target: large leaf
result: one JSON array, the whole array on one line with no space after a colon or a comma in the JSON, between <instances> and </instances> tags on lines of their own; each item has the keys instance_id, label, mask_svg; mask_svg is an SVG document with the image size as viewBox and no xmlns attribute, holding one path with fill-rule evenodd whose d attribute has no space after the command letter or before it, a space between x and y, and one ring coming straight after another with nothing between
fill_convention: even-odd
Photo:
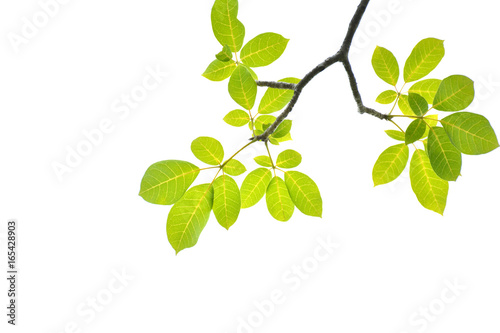
<instances>
[{"instance_id":1,"label":"large leaf","mask_svg":"<svg viewBox=\"0 0 500 333\"><path fill-rule=\"evenodd\" d=\"M405 167L408 161L409 154L409 150L406 144L402 143L397 145L392 146L384 150L378 158L374 166L372 173L372 177L374 182L374 186L388 183L394 180L401 174Z\"/></svg>"},{"instance_id":2,"label":"large leaf","mask_svg":"<svg viewBox=\"0 0 500 333\"><path fill-rule=\"evenodd\" d=\"M169 242L177 253L182 250L194 246L197 242L199 237L209 218L213 202L213 188L208 184L203 184L195 186L188 190L181 200L180 200L173 206L168 215L166 230Z\"/></svg>"},{"instance_id":3,"label":"large leaf","mask_svg":"<svg viewBox=\"0 0 500 333\"><path fill-rule=\"evenodd\" d=\"M445 111L459 111L464 109L471 104L474 98L474 82L466 76L460 75L452 75L442 80L434 98L433 106L436 110Z\"/></svg>"},{"instance_id":4,"label":"large leaf","mask_svg":"<svg viewBox=\"0 0 500 333\"><path fill-rule=\"evenodd\" d=\"M424 134L426 130L427 126L424 120L420 118L413 121L412 121L405 132L405 144L407 145L412 143L420 139Z\"/></svg>"},{"instance_id":5,"label":"large leaf","mask_svg":"<svg viewBox=\"0 0 500 333\"><path fill-rule=\"evenodd\" d=\"M212 8L211 17L212 28L215 36L222 46L228 45L233 53L240 50L243 44L245 33L245 26L237 19L238 9L238 0L216 0Z\"/></svg>"},{"instance_id":6,"label":"large leaf","mask_svg":"<svg viewBox=\"0 0 500 333\"><path fill-rule=\"evenodd\" d=\"M210 137L199 137L193 141L191 145L191 149L193 153L198 159L207 164L212 165L219 165L223 160L224 156L224 152L223 148L221 144L218 140Z\"/></svg>"},{"instance_id":7,"label":"large leaf","mask_svg":"<svg viewBox=\"0 0 500 333\"><path fill-rule=\"evenodd\" d=\"M293 90L286 89L268 88L262 98L258 109L260 114L269 114L278 111L282 109L289 103L293 96L294 92ZM300 79L291 77L278 80L278 82L283 82L297 84L300 82Z\"/></svg>"},{"instance_id":8,"label":"large leaf","mask_svg":"<svg viewBox=\"0 0 500 333\"><path fill-rule=\"evenodd\" d=\"M227 162L223 169L223 171L230 175L235 176L237 176L242 174L247 171L246 170L245 166L239 161L233 158Z\"/></svg>"},{"instance_id":9,"label":"large leaf","mask_svg":"<svg viewBox=\"0 0 500 333\"><path fill-rule=\"evenodd\" d=\"M214 180L213 184L214 192L213 210L216 218L220 225L227 229L235 223L238 217L241 207L241 202L240 191L236 182L229 176L223 175Z\"/></svg>"},{"instance_id":10,"label":"large leaf","mask_svg":"<svg viewBox=\"0 0 500 333\"><path fill-rule=\"evenodd\" d=\"M229 80L228 89L229 93L233 100L245 109L250 110L253 106L255 102L257 91L257 87L256 83L251 74L246 67L242 66L238 66L234 71L231 76Z\"/></svg>"},{"instance_id":11,"label":"large leaf","mask_svg":"<svg viewBox=\"0 0 500 333\"><path fill-rule=\"evenodd\" d=\"M268 185L272 178L271 171L265 168L258 168L247 175L242 184L241 189L241 194L242 208L248 208L256 204L263 197L266 192Z\"/></svg>"},{"instance_id":12,"label":"large leaf","mask_svg":"<svg viewBox=\"0 0 500 333\"><path fill-rule=\"evenodd\" d=\"M455 181L460 174L462 161L460 152L451 142L443 127L431 127L428 138L427 151L432 167L438 176L445 180L451 181Z\"/></svg>"},{"instance_id":13,"label":"large leaf","mask_svg":"<svg viewBox=\"0 0 500 333\"><path fill-rule=\"evenodd\" d=\"M322 217L322 200L319 189L316 184L311 178L304 174L296 171L287 171L285 174L285 183L293 202L302 213L311 216Z\"/></svg>"},{"instance_id":14,"label":"large leaf","mask_svg":"<svg viewBox=\"0 0 500 333\"><path fill-rule=\"evenodd\" d=\"M429 74L439 63L444 56L445 52L443 42L443 40L432 38L427 38L419 42L414 48L405 63L404 70L404 82L410 82L418 80Z\"/></svg>"},{"instance_id":15,"label":"large leaf","mask_svg":"<svg viewBox=\"0 0 500 333\"><path fill-rule=\"evenodd\" d=\"M376 103L377 102L381 104L389 104L395 101L397 97L397 92L393 90L387 90L381 93L380 93L376 99Z\"/></svg>"},{"instance_id":16,"label":"large leaf","mask_svg":"<svg viewBox=\"0 0 500 333\"><path fill-rule=\"evenodd\" d=\"M434 97L438 89L441 82L441 80L437 79L424 79L426 80L419 81L415 83L409 88L408 92L411 93L415 93L420 95L425 98L428 103L429 104L433 104Z\"/></svg>"},{"instance_id":17,"label":"large leaf","mask_svg":"<svg viewBox=\"0 0 500 333\"><path fill-rule=\"evenodd\" d=\"M441 124L451 140L451 141L462 153L467 154L475 155L487 153L498 147L499 145L496 135L488 120L484 116L468 112L458 112L442 119Z\"/></svg>"},{"instance_id":18,"label":"large leaf","mask_svg":"<svg viewBox=\"0 0 500 333\"><path fill-rule=\"evenodd\" d=\"M292 168L296 167L301 163L302 159L301 154L295 151L296 150L289 149L280 153L277 158L276 162L276 166L282 168Z\"/></svg>"},{"instance_id":19,"label":"large leaf","mask_svg":"<svg viewBox=\"0 0 500 333\"><path fill-rule=\"evenodd\" d=\"M248 113L245 111L238 109L231 111L222 119L228 124L236 127L240 127L245 125L250 122L250 117Z\"/></svg>"},{"instance_id":20,"label":"large leaf","mask_svg":"<svg viewBox=\"0 0 500 333\"><path fill-rule=\"evenodd\" d=\"M428 110L428 104L426 100L421 96L415 93L409 93L408 98L408 103L414 114L418 116L423 116Z\"/></svg>"},{"instance_id":21,"label":"large leaf","mask_svg":"<svg viewBox=\"0 0 500 333\"><path fill-rule=\"evenodd\" d=\"M289 40L278 34L274 33L263 33L250 40L242 49L240 55L241 60L246 66L254 67L267 66L276 60L281 56L285 49Z\"/></svg>"},{"instance_id":22,"label":"large leaf","mask_svg":"<svg viewBox=\"0 0 500 333\"><path fill-rule=\"evenodd\" d=\"M139 195L149 202L154 204L171 205L180 199L199 174L199 168L188 162L176 160L167 160L155 163L148 168L141 182Z\"/></svg>"},{"instance_id":23,"label":"large leaf","mask_svg":"<svg viewBox=\"0 0 500 333\"><path fill-rule=\"evenodd\" d=\"M399 77L399 66L395 57L390 51L382 47L377 46L373 54L372 59L372 65L374 69L377 76L387 83L394 86L396 85Z\"/></svg>"},{"instance_id":24,"label":"large leaf","mask_svg":"<svg viewBox=\"0 0 500 333\"><path fill-rule=\"evenodd\" d=\"M417 149L414 153L410 163L410 179L412 188L422 206L428 209L436 212L442 215L444 211L446 204L449 185L447 181L440 178L434 171L431 165L428 157L425 151Z\"/></svg>"},{"instance_id":25,"label":"large leaf","mask_svg":"<svg viewBox=\"0 0 500 333\"><path fill-rule=\"evenodd\" d=\"M293 214L294 208L294 204L291 198L286 185L284 181L279 177L275 176L270 182L266 192L266 202L268 210L273 217L279 221L285 222L289 220Z\"/></svg>"},{"instance_id":26,"label":"large leaf","mask_svg":"<svg viewBox=\"0 0 500 333\"><path fill-rule=\"evenodd\" d=\"M231 75L236 68L236 64L232 61L224 62L217 59L211 62L205 71L202 75L208 79L212 81L221 81L231 76Z\"/></svg>"}]
</instances>

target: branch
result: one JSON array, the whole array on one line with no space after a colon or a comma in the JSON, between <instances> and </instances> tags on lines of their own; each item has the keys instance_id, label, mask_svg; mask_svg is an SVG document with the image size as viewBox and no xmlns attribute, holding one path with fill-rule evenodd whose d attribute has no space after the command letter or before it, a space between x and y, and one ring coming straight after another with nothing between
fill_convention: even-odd
<instances>
[{"instance_id":1,"label":"branch","mask_svg":"<svg viewBox=\"0 0 500 333\"><path fill-rule=\"evenodd\" d=\"M294 95L283 112L278 116L274 123L269 126L262 134L251 138L251 140L262 141L267 141L270 136L293 109L304 87L318 74L335 63L341 62L348 76L353 96L358 106L358 110L361 114L366 113L383 120L390 120L392 116L381 113L364 105L358 89L356 80L349 61L348 55L354 35L359 25L363 15L370 0L361 0L354 15L351 20L344 40L338 52L321 63L308 73L304 77L297 85L286 84L281 82L257 81L257 86L265 86L273 88L286 89L294 90Z\"/></svg>"}]
</instances>

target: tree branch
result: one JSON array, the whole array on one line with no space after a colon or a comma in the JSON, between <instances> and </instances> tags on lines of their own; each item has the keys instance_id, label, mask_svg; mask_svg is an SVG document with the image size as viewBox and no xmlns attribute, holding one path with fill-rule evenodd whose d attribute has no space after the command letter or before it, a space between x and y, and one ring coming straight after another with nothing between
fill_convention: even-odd
<instances>
[{"instance_id":1,"label":"tree branch","mask_svg":"<svg viewBox=\"0 0 500 333\"><path fill-rule=\"evenodd\" d=\"M381 113L364 105L358 89L357 83L348 58L348 54L351 46L354 35L358 27L370 0L361 0L354 15L351 20L344 40L338 52L321 63L308 73L304 77L299 83L295 85L282 83L283 82L257 81L257 86L265 86L273 88L286 89L294 90L294 95L283 112L278 116L274 123L269 126L262 134L251 138L251 140L263 141L267 141L270 136L293 109L304 87L318 74L335 63L340 62L342 63L347 74L352 92L354 98L358 106L358 110L361 114L366 113L383 120L390 120L392 116Z\"/></svg>"}]
</instances>

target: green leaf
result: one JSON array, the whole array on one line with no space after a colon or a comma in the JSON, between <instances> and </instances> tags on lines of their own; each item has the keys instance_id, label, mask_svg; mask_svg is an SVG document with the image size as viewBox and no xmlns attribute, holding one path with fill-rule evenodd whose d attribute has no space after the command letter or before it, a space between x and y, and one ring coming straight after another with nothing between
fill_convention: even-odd
<instances>
[{"instance_id":1,"label":"green leaf","mask_svg":"<svg viewBox=\"0 0 500 333\"><path fill-rule=\"evenodd\" d=\"M222 46L227 44L230 48L232 52L236 52L240 50L243 44L245 33L245 26L237 19L238 9L238 0L216 0L212 8L211 17L212 28L216 38Z\"/></svg>"},{"instance_id":2,"label":"green leaf","mask_svg":"<svg viewBox=\"0 0 500 333\"><path fill-rule=\"evenodd\" d=\"M268 210L273 217L279 221L285 222L289 220L293 214L294 208L294 203L293 203L285 183L280 177L275 176L270 182L266 192L266 202Z\"/></svg>"},{"instance_id":3,"label":"green leaf","mask_svg":"<svg viewBox=\"0 0 500 333\"><path fill-rule=\"evenodd\" d=\"M215 180L213 184L214 189L213 210L216 218L220 225L227 229L235 223L238 217L241 207L241 202L240 191L236 182L230 176L222 175Z\"/></svg>"},{"instance_id":4,"label":"green leaf","mask_svg":"<svg viewBox=\"0 0 500 333\"><path fill-rule=\"evenodd\" d=\"M285 183L292 201L299 210L306 215L318 217L322 217L322 200L319 189L316 184L311 178L304 174L296 171L287 171L285 174Z\"/></svg>"},{"instance_id":5,"label":"green leaf","mask_svg":"<svg viewBox=\"0 0 500 333\"><path fill-rule=\"evenodd\" d=\"M194 246L197 242L199 237L209 218L213 202L213 189L210 184L202 184L193 187L187 191L183 198L176 203L171 209L168 215L166 229L169 242L177 253L182 250Z\"/></svg>"},{"instance_id":6,"label":"green leaf","mask_svg":"<svg viewBox=\"0 0 500 333\"><path fill-rule=\"evenodd\" d=\"M398 130L386 130L385 133L390 137L393 139L400 141L405 141L405 133Z\"/></svg>"},{"instance_id":7,"label":"green leaf","mask_svg":"<svg viewBox=\"0 0 500 333\"><path fill-rule=\"evenodd\" d=\"M199 168L188 162L176 160L166 160L152 164L148 169L143 177L141 183L139 195L148 202L156 204L166 205L170 205L178 201L183 195L199 174Z\"/></svg>"},{"instance_id":8,"label":"green leaf","mask_svg":"<svg viewBox=\"0 0 500 333\"><path fill-rule=\"evenodd\" d=\"M414 114L418 116L423 116L428 110L428 105L426 99L421 96L415 93L409 93L408 98L408 103Z\"/></svg>"},{"instance_id":9,"label":"green leaf","mask_svg":"<svg viewBox=\"0 0 500 333\"><path fill-rule=\"evenodd\" d=\"M294 91L287 89L268 88L262 98L258 109L260 114L269 114L278 111L282 109L289 103L293 96ZM300 79L291 77L278 80L278 82L283 82L297 84L300 82Z\"/></svg>"},{"instance_id":10,"label":"green leaf","mask_svg":"<svg viewBox=\"0 0 500 333\"><path fill-rule=\"evenodd\" d=\"M372 60L372 65L374 69L377 76L387 83L394 86L396 85L399 77L399 66L395 57L390 51L382 47L377 46L373 53Z\"/></svg>"},{"instance_id":11,"label":"green leaf","mask_svg":"<svg viewBox=\"0 0 500 333\"><path fill-rule=\"evenodd\" d=\"M292 120L286 119L281 122L273 133L272 136L274 138L279 138L283 137L290 132L292 125Z\"/></svg>"},{"instance_id":12,"label":"green leaf","mask_svg":"<svg viewBox=\"0 0 500 333\"><path fill-rule=\"evenodd\" d=\"M276 118L275 116L267 115L264 115L257 117L254 123L255 123L255 128L258 130L262 131L264 130L276 120Z\"/></svg>"},{"instance_id":13,"label":"green leaf","mask_svg":"<svg viewBox=\"0 0 500 333\"><path fill-rule=\"evenodd\" d=\"M445 180L451 181L455 181L460 174L462 161L460 152L451 142L443 127L432 127L430 130L428 140L427 151L431 165L438 176Z\"/></svg>"},{"instance_id":14,"label":"green leaf","mask_svg":"<svg viewBox=\"0 0 500 333\"><path fill-rule=\"evenodd\" d=\"M256 83L251 74L246 67L242 66L238 66L234 71L231 76L229 80L228 91L233 100L245 109L250 110L253 106L255 102L257 91L257 87Z\"/></svg>"},{"instance_id":15,"label":"green leaf","mask_svg":"<svg viewBox=\"0 0 500 333\"><path fill-rule=\"evenodd\" d=\"M258 168L248 174L244 180L241 187L241 194L242 208L248 208L256 204L263 197L266 192L268 185L272 178L272 175L270 170L263 168Z\"/></svg>"},{"instance_id":16,"label":"green leaf","mask_svg":"<svg viewBox=\"0 0 500 333\"><path fill-rule=\"evenodd\" d=\"M471 104L474 98L474 82L466 76L460 75L452 75L442 80L442 81L437 91L433 102L433 106L436 110L445 111L459 111L464 109Z\"/></svg>"},{"instance_id":17,"label":"green leaf","mask_svg":"<svg viewBox=\"0 0 500 333\"><path fill-rule=\"evenodd\" d=\"M401 94L398 100L398 106L404 115L411 116L415 116L415 115L411 108L409 103L409 99L408 95L405 95Z\"/></svg>"},{"instance_id":18,"label":"green leaf","mask_svg":"<svg viewBox=\"0 0 500 333\"><path fill-rule=\"evenodd\" d=\"M428 103L429 104L433 104L434 97L436 93L441 82L441 80L437 79L427 79L417 82L410 87L408 91L410 93L415 93L420 95L425 98Z\"/></svg>"},{"instance_id":19,"label":"green leaf","mask_svg":"<svg viewBox=\"0 0 500 333\"><path fill-rule=\"evenodd\" d=\"M216 53L216 58L221 61L224 62L226 62L232 59L232 53L230 47L226 44L225 46L224 44L223 50L217 54Z\"/></svg>"},{"instance_id":20,"label":"green leaf","mask_svg":"<svg viewBox=\"0 0 500 333\"><path fill-rule=\"evenodd\" d=\"M253 79L256 81L258 80L258 76L257 75L251 67L247 66L244 64L240 63L240 66L242 66L246 68L250 73Z\"/></svg>"},{"instance_id":21,"label":"green leaf","mask_svg":"<svg viewBox=\"0 0 500 333\"><path fill-rule=\"evenodd\" d=\"M276 162L276 166L282 168L294 168L298 166L301 162L302 160L301 154L294 150L290 149L282 151L278 156Z\"/></svg>"},{"instance_id":22,"label":"green leaf","mask_svg":"<svg viewBox=\"0 0 500 333\"><path fill-rule=\"evenodd\" d=\"M396 179L402 172L406 166L408 161L409 153L408 145L402 143L397 145L392 146L383 151L377 160L374 166L372 173L372 178L374 182L374 186L388 183Z\"/></svg>"},{"instance_id":23,"label":"green leaf","mask_svg":"<svg viewBox=\"0 0 500 333\"><path fill-rule=\"evenodd\" d=\"M389 104L395 101L397 97L397 92L396 92L393 90L387 90L381 93L380 93L376 99L376 103L377 102L381 104Z\"/></svg>"},{"instance_id":24,"label":"green leaf","mask_svg":"<svg viewBox=\"0 0 500 333\"><path fill-rule=\"evenodd\" d=\"M475 155L484 154L496 149L499 145L496 135L488 120L484 116L468 112L458 112L446 117L441 120L442 125L454 146L458 148L458 150L465 154Z\"/></svg>"},{"instance_id":25,"label":"green leaf","mask_svg":"<svg viewBox=\"0 0 500 333\"><path fill-rule=\"evenodd\" d=\"M209 137L199 137L193 141L191 145L191 150L195 156L197 158L203 162L210 165L218 165L222 162L224 155L223 147L219 141L213 138Z\"/></svg>"},{"instance_id":26,"label":"green leaf","mask_svg":"<svg viewBox=\"0 0 500 333\"><path fill-rule=\"evenodd\" d=\"M242 174L247 171L246 170L245 166L239 161L234 159L230 159L226 164L223 169L224 172L228 174L233 176L237 176Z\"/></svg>"},{"instance_id":27,"label":"green leaf","mask_svg":"<svg viewBox=\"0 0 500 333\"><path fill-rule=\"evenodd\" d=\"M248 113L245 111L238 109L231 111L222 119L228 124L236 127L240 127L245 125L250 122L250 117Z\"/></svg>"},{"instance_id":28,"label":"green leaf","mask_svg":"<svg viewBox=\"0 0 500 333\"><path fill-rule=\"evenodd\" d=\"M285 49L289 40L278 34L274 33L263 33L250 40L242 49L240 54L241 60L243 63L251 67L267 66L276 60L281 56Z\"/></svg>"},{"instance_id":29,"label":"green leaf","mask_svg":"<svg viewBox=\"0 0 500 333\"><path fill-rule=\"evenodd\" d=\"M421 137L421 139L425 138L428 136L430 128L436 126L438 122L438 115L426 115L426 118L424 118L425 123L427 124L426 127L424 134Z\"/></svg>"},{"instance_id":30,"label":"green leaf","mask_svg":"<svg viewBox=\"0 0 500 333\"><path fill-rule=\"evenodd\" d=\"M210 64L202 75L206 78L212 81L222 81L231 76L231 75L236 68L236 64L232 61L224 62L217 59Z\"/></svg>"},{"instance_id":31,"label":"green leaf","mask_svg":"<svg viewBox=\"0 0 500 333\"><path fill-rule=\"evenodd\" d=\"M412 121L405 132L405 144L407 145L412 143L418 140L422 137L426 130L427 126L424 120L420 118Z\"/></svg>"},{"instance_id":32,"label":"green leaf","mask_svg":"<svg viewBox=\"0 0 500 333\"><path fill-rule=\"evenodd\" d=\"M270 156L262 155L260 156L256 156L254 159L256 163L262 166L267 167L272 167L272 163L269 157Z\"/></svg>"},{"instance_id":33,"label":"green leaf","mask_svg":"<svg viewBox=\"0 0 500 333\"><path fill-rule=\"evenodd\" d=\"M432 38L427 38L419 42L414 48L406 61L404 68L404 78L405 82L410 82L418 80L426 76L436 67L444 56L445 52L443 42L443 40Z\"/></svg>"},{"instance_id":34,"label":"green leaf","mask_svg":"<svg viewBox=\"0 0 500 333\"><path fill-rule=\"evenodd\" d=\"M422 206L426 208L442 215L444 211L446 204L449 186L447 181L440 178L434 171L431 165L428 157L425 151L417 149L414 153L410 163L410 179L412 188Z\"/></svg>"}]
</instances>

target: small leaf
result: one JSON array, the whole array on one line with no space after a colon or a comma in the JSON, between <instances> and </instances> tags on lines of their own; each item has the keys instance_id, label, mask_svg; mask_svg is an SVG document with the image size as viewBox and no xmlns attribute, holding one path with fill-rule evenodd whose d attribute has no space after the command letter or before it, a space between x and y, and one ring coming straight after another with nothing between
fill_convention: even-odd
<instances>
[{"instance_id":1,"label":"small leaf","mask_svg":"<svg viewBox=\"0 0 500 333\"><path fill-rule=\"evenodd\" d=\"M222 162L224 155L223 147L219 141L213 138L209 137L199 137L193 141L191 145L191 149L196 158L207 164L212 165L218 165Z\"/></svg>"},{"instance_id":2,"label":"small leaf","mask_svg":"<svg viewBox=\"0 0 500 333\"><path fill-rule=\"evenodd\" d=\"M454 146L458 148L458 150L465 154L475 155L484 154L496 149L499 145L496 135L488 120L484 116L468 112L458 112L446 117L441 120L442 125Z\"/></svg>"},{"instance_id":3,"label":"small leaf","mask_svg":"<svg viewBox=\"0 0 500 333\"><path fill-rule=\"evenodd\" d=\"M318 217L322 217L322 200L319 189L316 184L311 178L304 174L296 171L287 171L285 174L285 183L293 202L301 212L306 215Z\"/></svg>"},{"instance_id":4,"label":"small leaf","mask_svg":"<svg viewBox=\"0 0 500 333\"><path fill-rule=\"evenodd\" d=\"M226 44L225 46L224 44L223 50L217 54L216 53L216 58L221 61L224 62L226 62L232 59L232 53L230 47Z\"/></svg>"},{"instance_id":5,"label":"small leaf","mask_svg":"<svg viewBox=\"0 0 500 333\"><path fill-rule=\"evenodd\" d=\"M289 103L293 96L294 92L293 90L286 89L268 88L262 98L258 109L260 114L269 114L278 111L282 109ZM291 77L278 80L278 82L283 82L297 84L300 82L300 79Z\"/></svg>"},{"instance_id":6,"label":"small leaf","mask_svg":"<svg viewBox=\"0 0 500 333\"><path fill-rule=\"evenodd\" d=\"M397 130L385 130L386 134L393 139L400 141L405 141L405 133Z\"/></svg>"},{"instance_id":7,"label":"small leaf","mask_svg":"<svg viewBox=\"0 0 500 333\"><path fill-rule=\"evenodd\" d=\"M255 123L255 129L263 131L276 120L276 117L269 115L263 115L256 118Z\"/></svg>"},{"instance_id":8,"label":"small leaf","mask_svg":"<svg viewBox=\"0 0 500 333\"><path fill-rule=\"evenodd\" d=\"M395 101L397 97L397 92L396 92L393 90L387 90L378 95L378 96L375 101L381 104L389 104Z\"/></svg>"},{"instance_id":9,"label":"small leaf","mask_svg":"<svg viewBox=\"0 0 500 333\"><path fill-rule=\"evenodd\" d=\"M245 111L238 109L231 111L222 119L228 124L236 127L240 127L245 125L250 122L250 117L248 113Z\"/></svg>"},{"instance_id":10,"label":"small leaf","mask_svg":"<svg viewBox=\"0 0 500 333\"><path fill-rule=\"evenodd\" d=\"M298 166L301 162L302 158L300 154L294 150L290 149L286 150L285 150L278 155L277 159L276 166L282 168L294 168Z\"/></svg>"},{"instance_id":11,"label":"small leaf","mask_svg":"<svg viewBox=\"0 0 500 333\"><path fill-rule=\"evenodd\" d=\"M409 99L408 95L405 95L401 94L398 100L398 106L404 115L411 116L415 116L415 115L411 108L409 104Z\"/></svg>"},{"instance_id":12,"label":"small leaf","mask_svg":"<svg viewBox=\"0 0 500 333\"><path fill-rule=\"evenodd\" d=\"M372 173L372 177L374 182L374 186L388 183L396 179L402 172L405 168L408 161L409 154L409 150L407 145L402 143L397 145L392 146L383 151L377 160L374 166Z\"/></svg>"},{"instance_id":13,"label":"small leaf","mask_svg":"<svg viewBox=\"0 0 500 333\"><path fill-rule=\"evenodd\" d=\"M270 182L266 192L266 202L268 210L273 217L279 221L285 222L289 220L293 214L294 208L294 203L293 203L285 183L280 177L275 176Z\"/></svg>"},{"instance_id":14,"label":"small leaf","mask_svg":"<svg viewBox=\"0 0 500 333\"><path fill-rule=\"evenodd\" d=\"M238 9L238 0L216 0L212 8L211 17L212 28L216 38L222 46L228 45L233 53L240 50L243 44L245 33L245 26L237 19Z\"/></svg>"},{"instance_id":15,"label":"small leaf","mask_svg":"<svg viewBox=\"0 0 500 333\"><path fill-rule=\"evenodd\" d=\"M195 186L188 190L181 200L178 201L171 209L168 215L166 229L169 242L177 253L182 250L194 246L197 242L199 237L209 218L213 202L213 189L209 183Z\"/></svg>"},{"instance_id":16,"label":"small leaf","mask_svg":"<svg viewBox=\"0 0 500 333\"><path fill-rule=\"evenodd\" d=\"M420 139L426 138L428 136L430 128L436 126L438 122L438 115L426 115L426 116L424 119L425 123L427 124L423 135L422 135Z\"/></svg>"},{"instance_id":17,"label":"small leaf","mask_svg":"<svg viewBox=\"0 0 500 333\"><path fill-rule=\"evenodd\" d=\"M410 163L410 178L412 189L421 205L426 208L442 215L444 211L446 204L449 186L447 181L440 178L434 171L431 165L428 157L425 151L417 149L414 153Z\"/></svg>"},{"instance_id":18,"label":"small leaf","mask_svg":"<svg viewBox=\"0 0 500 333\"><path fill-rule=\"evenodd\" d=\"M233 100L245 109L250 110L253 106L255 102L257 91L257 87L256 83L251 74L246 67L242 66L238 66L234 71L231 76L229 80L228 89L229 93Z\"/></svg>"},{"instance_id":19,"label":"small leaf","mask_svg":"<svg viewBox=\"0 0 500 333\"><path fill-rule=\"evenodd\" d=\"M474 82L466 76L460 75L453 75L443 79L437 91L433 102L433 106L436 110L445 111L459 111L464 109L471 104L474 98Z\"/></svg>"},{"instance_id":20,"label":"small leaf","mask_svg":"<svg viewBox=\"0 0 500 333\"><path fill-rule=\"evenodd\" d=\"M240 54L241 60L243 63L251 67L267 66L276 60L281 56L285 49L289 40L278 34L274 33L263 33L250 40L242 49Z\"/></svg>"},{"instance_id":21,"label":"small leaf","mask_svg":"<svg viewBox=\"0 0 500 333\"><path fill-rule=\"evenodd\" d=\"M373 54L372 59L372 65L374 69L377 76L387 83L394 86L396 85L399 77L399 66L395 57L390 51L382 47L377 46Z\"/></svg>"},{"instance_id":22,"label":"small leaf","mask_svg":"<svg viewBox=\"0 0 500 333\"><path fill-rule=\"evenodd\" d=\"M436 93L441 82L441 80L437 79L427 79L417 82L411 86L408 92L411 93L415 93L420 95L425 98L428 103L429 104L433 104L433 101Z\"/></svg>"},{"instance_id":23,"label":"small leaf","mask_svg":"<svg viewBox=\"0 0 500 333\"><path fill-rule=\"evenodd\" d=\"M214 180L213 186L214 190L213 209L215 216L220 225L227 229L235 223L238 217L241 207L241 202L240 191L236 182L230 177L226 175L223 175Z\"/></svg>"},{"instance_id":24,"label":"small leaf","mask_svg":"<svg viewBox=\"0 0 500 333\"><path fill-rule=\"evenodd\" d=\"M429 74L439 63L444 56L445 52L443 44L443 40L432 38L427 38L419 42L414 48L406 61L404 68L404 82L410 82L418 80Z\"/></svg>"},{"instance_id":25,"label":"small leaf","mask_svg":"<svg viewBox=\"0 0 500 333\"><path fill-rule=\"evenodd\" d=\"M236 64L232 61L224 62L217 59L210 64L202 75L208 79L212 81L222 81L231 76L231 75L236 68Z\"/></svg>"},{"instance_id":26,"label":"small leaf","mask_svg":"<svg viewBox=\"0 0 500 333\"><path fill-rule=\"evenodd\" d=\"M428 140L427 151L431 165L438 176L445 180L451 181L455 181L460 174L462 161L460 152L450 141L445 131L442 127L432 127L430 130Z\"/></svg>"},{"instance_id":27,"label":"small leaf","mask_svg":"<svg viewBox=\"0 0 500 333\"><path fill-rule=\"evenodd\" d=\"M413 93L409 93L408 98L408 103L414 114L418 116L423 116L428 110L428 105L426 99L421 96L417 94Z\"/></svg>"},{"instance_id":28,"label":"small leaf","mask_svg":"<svg viewBox=\"0 0 500 333\"><path fill-rule=\"evenodd\" d=\"M292 120L286 119L281 122L273 133L272 136L274 138L279 138L283 137L290 132L292 125Z\"/></svg>"},{"instance_id":29,"label":"small leaf","mask_svg":"<svg viewBox=\"0 0 500 333\"><path fill-rule=\"evenodd\" d=\"M241 194L242 208L248 208L256 204L263 197L266 192L268 185L272 178L271 171L265 168L258 168L248 174L244 180L241 187Z\"/></svg>"},{"instance_id":30,"label":"small leaf","mask_svg":"<svg viewBox=\"0 0 500 333\"><path fill-rule=\"evenodd\" d=\"M269 157L270 156L262 155L254 158L255 162L260 165L266 167L272 167L272 163Z\"/></svg>"},{"instance_id":31,"label":"small leaf","mask_svg":"<svg viewBox=\"0 0 500 333\"><path fill-rule=\"evenodd\" d=\"M199 168L188 162L176 160L167 160L155 163L148 168L142 180L139 195L145 200L151 203L165 205L170 205L178 201L197 177L199 173Z\"/></svg>"},{"instance_id":32,"label":"small leaf","mask_svg":"<svg viewBox=\"0 0 500 333\"><path fill-rule=\"evenodd\" d=\"M224 172L228 174L233 176L237 176L242 174L247 171L246 170L245 166L239 161L234 159L230 159L226 164L223 169Z\"/></svg>"},{"instance_id":33,"label":"small leaf","mask_svg":"<svg viewBox=\"0 0 500 333\"><path fill-rule=\"evenodd\" d=\"M420 118L413 121L412 121L405 132L405 144L407 145L412 143L418 140L422 137L426 130L427 126L424 120Z\"/></svg>"}]
</instances>

